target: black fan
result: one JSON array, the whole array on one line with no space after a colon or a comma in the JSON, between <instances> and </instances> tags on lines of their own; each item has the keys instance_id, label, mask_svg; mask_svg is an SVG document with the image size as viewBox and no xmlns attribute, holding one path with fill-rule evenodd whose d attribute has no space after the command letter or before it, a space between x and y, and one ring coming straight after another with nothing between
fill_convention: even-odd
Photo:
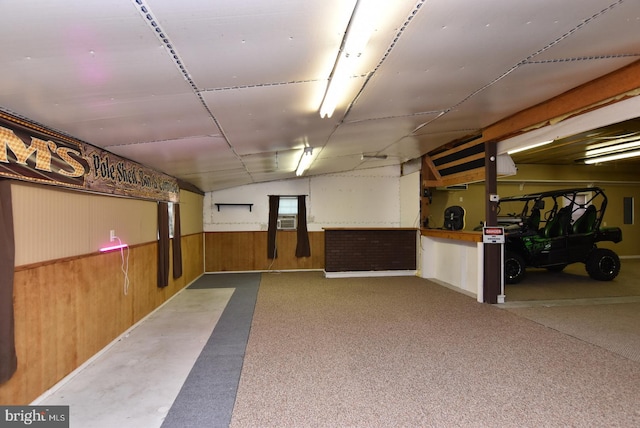
<instances>
[{"instance_id":1,"label":"black fan","mask_svg":"<svg viewBox=\"0 0 640 428\"><path fill-rule=\"evenodd\" d=\"M450 206L445 209L444 216L444 229L451 230L460 230L464 228L464 222L465 210L460 206Z\"/></svg>"}]
</instances>

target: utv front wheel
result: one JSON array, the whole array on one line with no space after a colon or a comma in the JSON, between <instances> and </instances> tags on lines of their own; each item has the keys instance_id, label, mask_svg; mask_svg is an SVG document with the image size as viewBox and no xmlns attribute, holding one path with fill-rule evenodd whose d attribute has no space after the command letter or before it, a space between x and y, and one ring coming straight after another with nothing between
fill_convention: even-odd
<instances>
[{"instance_id":1,"label":"utv front wheel","mask_svg":"<svg viewBox=\"0 0 640 428\"><path fill-rule=\"evenodd\" d=\"M602 281L609 281L614 279L618 274L620 270L620 261L618 256L613 250L602 248L595 248L589 255L585 263L586 270L591 278Z\"/></svg>"},{"instance_id":2,"label":"utv front wheel","mask_svg":"<svg viewBox=\"0 0 640 428\"><path fill-rule=\"evenodd\" d=\"M525 274L525 264L524 260L521 256L516 253L510 252L506 252L504 259L504 279L507 284L515 284L521 281Z\"/></svg>"}]
</instances>

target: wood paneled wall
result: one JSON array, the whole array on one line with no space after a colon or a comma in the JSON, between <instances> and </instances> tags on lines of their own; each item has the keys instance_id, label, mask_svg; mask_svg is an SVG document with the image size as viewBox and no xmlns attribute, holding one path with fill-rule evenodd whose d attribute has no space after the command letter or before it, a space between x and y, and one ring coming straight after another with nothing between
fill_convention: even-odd
<instances>
[{"instance_id":1,"label":"wood paneled wall","mask_svg":"<svg viewBox=\"0 0 640 428\"><path fill-rule=\"evenodd\" d=\"M18 370L11 379L0 386L0 403L7 405L27 405L102 349L121 334L203 273L203 235L198 233L182 237L183 265L183 276L175 280L170 276L170 285L162 289L157 288L157 243L143 244L130 248L128 276L130 280L128 294L124 295L124 277L120 252L82 256L16 268L14 283L15 338L18 360Z\"/></svg>"},{"instance_id":2,"label":"wood paneled wall","mask_svg":"<svg viewBox=\"0 0 640 428\"><path fill-rule=\"evenodd\" d=\"M296 231L278 231L276 241L279 256L274 260L267 258L267 231L247 231L245 232L209 232L205 234L205 272L239 271L293 270L304 269L324 269L324 232L309 232L309 237L311 249L311 257L303 258L294 257L297 240Z\"/></svg>"}]
</instances>

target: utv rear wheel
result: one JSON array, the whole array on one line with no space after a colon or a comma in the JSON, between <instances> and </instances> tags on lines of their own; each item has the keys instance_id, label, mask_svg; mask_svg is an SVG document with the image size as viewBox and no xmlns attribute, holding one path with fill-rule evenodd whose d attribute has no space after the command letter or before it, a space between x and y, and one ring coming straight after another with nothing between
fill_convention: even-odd
<instances>
[{"instance_id":1,"label":"utv rear wheel","mask_svg":"<svg viewBox=\"0 0 640 428\"><path fill-rule=\"evenodd\" d=\"M504 259L504 279L507 284L515 284L521 281L525 274L525 264L524 260L521 256L516 253L510 252L506 252Z\"/></svg>"},{"instance_id":2,"label":"utv rear wheel","mask_svg":"<svg viewBox=\"0 0 640 428\"><path fill-rule=\"evenodd\" d=\"M609 281L614 279L618 274L620 270L620 261L618 255L612 250L601 248L595 248L589 255L585 263L586 270L591 278L602 281Z\"/></svg>"}]
</instances>

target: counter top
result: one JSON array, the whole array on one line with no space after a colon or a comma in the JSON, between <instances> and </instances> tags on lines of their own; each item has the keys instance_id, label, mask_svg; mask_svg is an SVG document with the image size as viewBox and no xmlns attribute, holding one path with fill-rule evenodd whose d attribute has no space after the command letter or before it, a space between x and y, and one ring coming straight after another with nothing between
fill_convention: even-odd
<instances>
[{"instance_id":1,"label":"counter top","mask_svg":"<svg viewBox=\"0 0 640 428\"><path fill-rule=\"evenodd\" d=\"M324 227L323 230L338 231L342 230L347 231L381 231L388 230L393 231L406 230L410 230L417 231L417 228L399 227Z\"/></svg>"},{"instance_id":2,"label":"counter top","mask_svg":"<svg viewBox=\"0 0 640 428\"><path fill-rule=\"evenodd\" d=\"M463 231L465 230L456 231L444 229L427 229L423 228L421 231L421 235L424 236L447 239L464 241L475 242L482 242L483 236L481 231Z\"/></svg>"}]
</instances>

